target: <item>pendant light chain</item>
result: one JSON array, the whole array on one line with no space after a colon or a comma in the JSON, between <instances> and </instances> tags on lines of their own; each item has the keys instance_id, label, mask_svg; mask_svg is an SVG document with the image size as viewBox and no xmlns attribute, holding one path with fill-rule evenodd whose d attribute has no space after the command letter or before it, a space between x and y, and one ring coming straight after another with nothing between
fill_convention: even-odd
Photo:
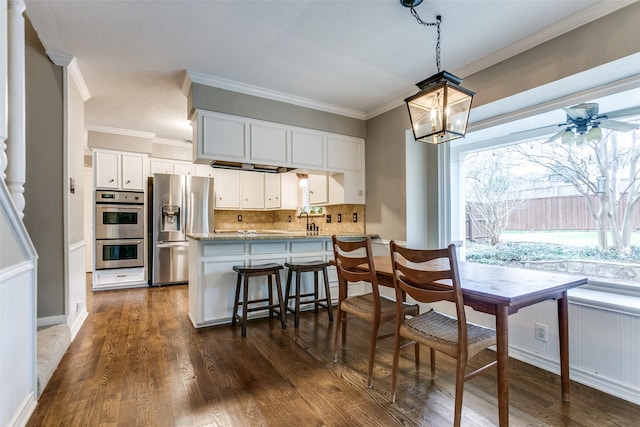
<instances>
[{"instance_id":1,"label":"pendant light chain","mask_svg":"<svg viewBox=\"0 0 640 427\"><path fill-rule=\"evenodd\" d=\"M442 21L441 15L436 16L436 22L427 22L421 19L418 14L413 5L410 8L411 13L418 23L425 26L437 26L436 59L437 70L439 74L441 70L440 51L441 53L441 30L440 25Z\"/></svg>"}]
</instances>

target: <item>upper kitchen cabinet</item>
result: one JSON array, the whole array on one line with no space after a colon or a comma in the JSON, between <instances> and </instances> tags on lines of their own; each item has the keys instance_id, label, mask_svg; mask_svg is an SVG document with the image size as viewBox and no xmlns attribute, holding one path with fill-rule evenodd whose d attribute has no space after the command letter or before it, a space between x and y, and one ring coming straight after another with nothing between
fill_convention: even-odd
<instances>
[{"instance_id":1,"label":"upper kitchen cabinet","mask_svg":"<svg viewBox=\"0 0 640 427\"><path fill-rule=\"evenodd\" d=\"M95 150L94 156L95 187L105 189L144 190L145 186L145 166L146 156L142 154Z\"/></svg>"},{"instance_id":2,"label":"upper kitchen cabinet","mask_svg":"<svg viewBox=\"0 0 640 427\"><path fill-rule=\"evenodd\" d=\"M281 175L269 173L270 174L264 174L264 189L265 187L264 198L265 208L270 209L281 209Z\"/></svg>"},{"instance_id":3,"label":"upper kitchen cabinet","mask_svg":"<svg viewBox=\"0 0 640 427\"><path fill-rule=\"evenodd\" d=\"M328 152L327 166L330 170L339 171L359 171L363 170L364 158L364 140L357 138L331 136L327 138L327 154Z\"/></svg>"},{"instance_id":4,"label":"upper kitchen cabinet","mask_svg":"<svg viewBox=\"0 0 640 427\"><path fill-rule=\"evenodd\" d=\"M315 168L325 168L325 138L322 134L302 131L298 130L292 130L292 164L302 167Z\"/></svg>"},{"instance_id":5,"label":"upper kitchen cabinet","mask_svg":"<svg viewBox=\"0 0 640 427\"><path fill-rule=\"evenodd\" d=\"M253 162L271 165L286 165L288 162L288 151L287 136L289 132L285 127L265 125L261 124L251 123L249 159Z\"/></svg>"},{"instance_id":6,"label":"upper kitchen cabinet","mask_svg":"<svg viewBox=\"0 0 640 427\"><path fill-rule=\"evenodd\" d=\"M327 175L315 174L308 174L309 196L309 205L316 205L327 204L329 200L328 194L328 179Z\"/></svg>"},{"instance_id":7,"label":"upper kitchen cabinet","mask_svg":"<svg viewBox=\"0 0 640 427\"><path fill-rule=\"evenodd\" d=\"M215 169L214 174L215 204L215 208L220 209L240 209L240 172L235 170Z\"/></svg>"},{"instance_id":8,"label":"upper kitchen cabinet","mask_svg":"<svg viewBox=\"0 0 640 427\"><path fill-rule=\"evenodd\" d=\"M198 137L193 140L198 142L194 146L195 159L215 160L246 161L247 153L245 142L247 132L244 118L238 118L230 115L198 111L197 122L194 129Z\"/></svg>"},{"instance_id":9,"label":"upper kitchen cabinet","mask_svg":"<svg viewBox=\"0 0 640 427\"><path fill-rule=\"evenodd\" d=\"M265 209L265 173L249 172L240 172L241 188L241 209Z\"/></svg>"}]
</instances>

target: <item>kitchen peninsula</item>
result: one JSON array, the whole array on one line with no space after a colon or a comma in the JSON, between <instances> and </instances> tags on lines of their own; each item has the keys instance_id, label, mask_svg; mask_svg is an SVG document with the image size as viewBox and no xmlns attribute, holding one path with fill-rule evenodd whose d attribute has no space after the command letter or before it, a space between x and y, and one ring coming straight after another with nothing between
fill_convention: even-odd
<instances>
[{"instance_id":1,"label":"kitchen peninsula","mask_svg":"<svg viewBox=\"0 0 640 427\"><path fill-rule=\"evenodd\" d=\"M271 263L278 263L333 259L330 234L307 234L306 232L276 231L248 233L227 232L206 234L187 234L189 241L189 315L195 328L229 323L232 316L235 285L237 277L232 268L235 264L244 266ZM335 268L331 266L328 271L332 300L337 302L338 283ZM252 298L264 298L267 294L267 285L251 286ZM302 280L303 292L312 289L312 274ZM362 237L363 233L340 233L338 237ZM286 270L282 271L281 281L284 289L286 281ZM256 316L267 315L260 311L253 314ZM370 235L373 239L378 236Z\"/></svg>"}]
</instances>

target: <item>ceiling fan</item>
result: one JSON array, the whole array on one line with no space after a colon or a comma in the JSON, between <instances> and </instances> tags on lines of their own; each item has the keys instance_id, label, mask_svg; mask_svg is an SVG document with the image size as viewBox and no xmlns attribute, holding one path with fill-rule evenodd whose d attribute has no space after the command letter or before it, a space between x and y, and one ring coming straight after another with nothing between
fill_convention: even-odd
<instances>
[{"instance_id":1,"label":"ceiling fan","mask_svg":"<svg viewBox=\"0 0 640 427\"><path fill-rule=\"evenodd\" d=\"M632 107L601 114L599 114L599 105L596 103L582 103L563 109L566 113L567 118L566 122L556 125L564 127L544 142L551 142L561 137L562 143L570 144L577 140L580 143L586 141L595 141L600 140L602 136L602 132L601 128L624 132L639 128L640 124L636 124L613 120L610 119L637 115L640 114L640 106Z\"/></svg>"}]
</instances>

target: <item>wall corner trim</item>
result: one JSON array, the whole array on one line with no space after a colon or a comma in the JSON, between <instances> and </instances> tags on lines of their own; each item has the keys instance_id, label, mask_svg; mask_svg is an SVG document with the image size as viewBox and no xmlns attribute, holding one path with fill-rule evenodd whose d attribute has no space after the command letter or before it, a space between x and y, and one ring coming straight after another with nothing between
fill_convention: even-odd
<instances>
[{"instance_id":1,"label":"wall corner trim","mask_svg":"<svg viewBox=\"0 0 640 427\"><path fill-rule=\"evenodd\" d=\"M66 54L49 51L47 49L46 53L53 63L58 66L66 67L76 84L84 101L86 101L92 97L81 72L75 57Z\"/></svg>"}]
</instances>

